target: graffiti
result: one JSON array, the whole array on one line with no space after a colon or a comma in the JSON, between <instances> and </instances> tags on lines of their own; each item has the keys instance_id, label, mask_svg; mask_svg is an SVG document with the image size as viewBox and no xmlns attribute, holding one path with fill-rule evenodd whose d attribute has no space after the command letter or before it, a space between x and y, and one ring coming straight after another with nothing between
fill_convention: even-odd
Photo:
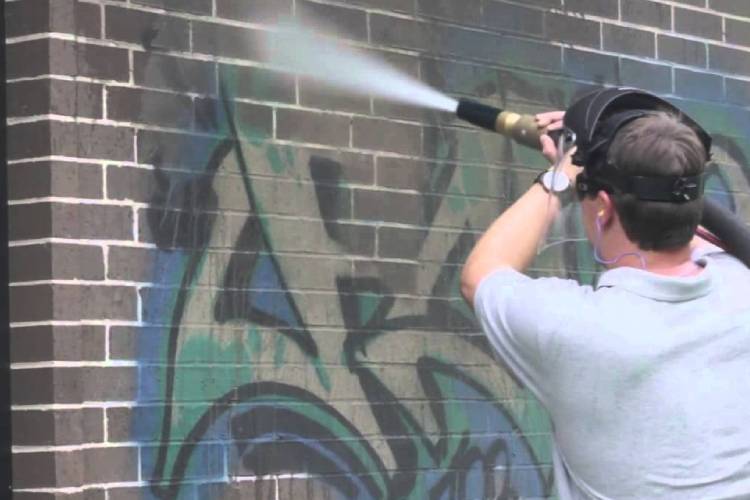
<instances>
[{"instance_id":1,"label":"graffiti","mask_svg":"<svg viewBox=\"0 0 750 500\"><path fill-rule=\"evenodd\" d=\"M220 97L200 118L201 136L157 137L141 145L155 169L150 209L141 224L158 249L154 264L154 286L142 290L143 320L150 330L140 341L139 411L134 418L136 440L142 443L141 467L152 497L166 499L189 497L187 486L200 481L213 484L211 498L223 498L228 488L246 488L249 498L263 494L244 477L286 476L315 485L329 498L424 498L445 499L546 497L552 492L550 424L538 402L495 359L458 292L459 266L478 234L503 207L502 197L513 199L524 189L531 171L507 165L542 167L540 157L489 134L435 126L425 129L425 157L431 160L418 181L416 210L420 214L418 224L388 224L351 213L352 197L362 190L382 196L382 205L405 193L370 191L370 184L348 179L352 157L332 150L295 148L275 141L238 117L233 94L237 76L225 68L220 74ZM436 86L505 102L544 102L560 108L586 87L507 70L462 77L463 71L435 68L429 63ZM746 159L733 133L742 124L712 120L715 108L695 109L694 116L717 133L719 148L708 189L734 210L737 191L747 192L747 172L735 167ZM574 239L541 254L535 268L589 281L597 270L587 245ZM572 212L554 230L552 240L582 235ZM388 238L400 245L397 253L386 258Z\"/></svg>"},{"instance_id":2,"label":"graffiti","mask_svg":"<svg viewBox=\"0 0 750 500\"><path fill-rule=\"evenodd\" d=\"M154 443L141 459L155 498L181 498L185 485L200 478L231 484L234 478L301 473L337 498L503 498L546 496L551 487L548 420L536 401L497 364L458 294L458 266L472 245L476 233L500 208L499 202L476 196L480 190L505 193L517 180L488 170L480 173L496 183L490 187L476 182L455 159L465 154L457 137L436 127L430 140L434 162L423 182L419 203L423 223L412 237L415 265L399 264L413 277L408 286L388 281L363 244L375 230L374 224L349 222L346 212L351 190L345 183L347 164L324 151L299 157L292 151L238 125L230 94L232 74L223 74L222 96L204 127L216 136L199 151L192 143L189 157L179 148L167 149L158 140L151 154L156 186L146 224L159 250L154 267L159 270L158 286L144 291L144 319L157 333L143 337L139 401L144 409L135 422L139 437L150 436ZM322 262L312 278L302 274L312 258ZM280 207L285 197L305 200L305 205ZM296 221L312 208L315 220ZM289 241L295 231L307 231L298 241Z\"/></svg>"}]
</instances>

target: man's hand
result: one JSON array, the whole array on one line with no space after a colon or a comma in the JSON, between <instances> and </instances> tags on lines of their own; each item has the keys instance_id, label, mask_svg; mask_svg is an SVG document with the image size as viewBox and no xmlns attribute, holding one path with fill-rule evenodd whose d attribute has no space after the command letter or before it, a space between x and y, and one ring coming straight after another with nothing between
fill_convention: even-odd
<instances>
[{"instance_id":1,"label":"man's hand","mask_svg":"<svg viewBox=\"0 0 750 500\"><path fill-rule=\"evenodd\" d=\"M553 111L537 114L535 117L539 128L545 129L546 132L557 130L561 130L563 126L564 111ZM557 145L551 137L545 133L540 138L543 154L553 165L558 161L557 154ZM573 147L567 154L561 166L562 171L567 175L573 183L577 176L583 169L576 166L571 163L572 154L576 151Z\"/></svg>"},{"instance_id":2,"label":"man's hand","mask_svg":"<svg viewBox=\"0 0 750 500\"><path fill-rule=\"evenodd\" d=\"M563 126L564 111L553 111L538 114L535 116L538 128L548 131L560 130ZM540 139L541 141L543 155L553 164L557 161L557 146L551 137L547 134L543 134Z\"/></svg>"}]
</instances>

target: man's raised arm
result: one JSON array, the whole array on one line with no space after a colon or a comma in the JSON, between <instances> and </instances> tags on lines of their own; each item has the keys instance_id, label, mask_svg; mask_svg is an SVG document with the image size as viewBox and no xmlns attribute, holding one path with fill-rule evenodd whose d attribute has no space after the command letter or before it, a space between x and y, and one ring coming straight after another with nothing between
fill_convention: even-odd
<instances>
[{"instance_id":1,"label":"man's raised arm","mask_svg":"<svg viewBox=\"0 0 750 500\"><path fill-rule=\"evenodd\" d=\"M551 195L537 182L531 188L499 216L488 229L473 248L463 268L461 279L461 292L466 301L473 306L474 295L481 280L496 270L503 268L512 268L522 273L534 259L539 245L545 237L551 223L559 212L560 202L557 196ZM539 126L551 130L559 128L563 115L562 111L537 115ZM549 136L543 135L542 140L543 154L553 162L556 152L553 142ZM570 164L568 156L558 175L568 175L573 181L579 170Z\"/></svg>"}]
</instances>

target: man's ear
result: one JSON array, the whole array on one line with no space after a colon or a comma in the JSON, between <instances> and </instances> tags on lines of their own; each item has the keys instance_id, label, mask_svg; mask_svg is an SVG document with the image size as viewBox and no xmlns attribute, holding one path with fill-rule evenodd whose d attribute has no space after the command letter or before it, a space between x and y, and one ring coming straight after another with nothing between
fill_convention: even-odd
<instances>
[{"instance_id":1,"label":"man's ear","mask_svg":"<svg viewBox=\"0 0 750 500\"><path fill-rule=\"evenodd\" d=\"M607 227L612 221L615 216L616 216L615 211L614 203L610 195L605 191L602 190L597 193L595 203L596 203L597 215L602 227Z\"/></svg>"}]
</instances>

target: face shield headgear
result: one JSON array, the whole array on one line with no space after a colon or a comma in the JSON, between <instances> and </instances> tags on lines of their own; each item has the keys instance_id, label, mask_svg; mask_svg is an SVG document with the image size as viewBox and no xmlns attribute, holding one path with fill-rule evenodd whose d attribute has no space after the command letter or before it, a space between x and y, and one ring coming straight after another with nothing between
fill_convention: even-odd
<instances>
[{"instance_id":1,"label":"face shield headgear","mask_svg":"<svg viewBox=\"0 0 750 500\"><path fill-rule=\"evenodd\" d=\"M617 132L623 127L634 120L662 111L673 115L695 132L704 148L707 162L710 158L711 136L694 121L669 102L643 91L629 88L609 88L588 94L572 104L566 111L563 123L565 138L577 147L572 159L573 164L584 167L583 172L577 177L576 189L580 197L594 195L601 190L611 193L629 193L641 200L662 202L681 203L701 198L703 191L703 176L624 176L608 159L609 148Z\"/></svg>"}]
</instances>

